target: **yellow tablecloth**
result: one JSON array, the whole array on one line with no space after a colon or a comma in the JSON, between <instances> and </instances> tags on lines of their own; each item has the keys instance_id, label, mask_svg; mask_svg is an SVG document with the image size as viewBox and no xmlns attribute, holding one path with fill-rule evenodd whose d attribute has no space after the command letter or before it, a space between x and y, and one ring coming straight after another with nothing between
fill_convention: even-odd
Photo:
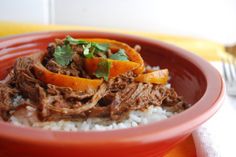
<instances>
[{"instance_id":1,"label":"yellow tablecloth","mask_svg":"<svg viewBox=\"0 0 236 157\"><path fill-rule=\"evenodd\" d=\"M70 26L47 25L42 25L24 24L5 22L0 22L0 37L4 37L5 36L18 34L25 33L41 31L58 30L95 30L100 31L117 32L121 33L137 35L149 38L156 39L171 43L181 47L190 51L208 60L219 60L217 53L224 51L224 46L220 44L215 42L187 37L175 36L161 34L153 33L137 32L125 30L109 29L96 28L92 27ZM193 140L191 136L190 137L171 150L166 157L194 157L195 155L195 148Z\"/></svg>"},{"instance_id":2,"label":"yellow tablecloth","mask_svg":"<svg viewBox=\"0 0 236 157\"><path fill-rule=\"evenodd\" d=\"M40 31L59 30L91 30L102 31L115 32L129 34L141 36L149 38L161 40L178 46L188 50L199 55L200 56L208 60L219 60L219 58L216 54L221 52L224 51L224 46L221 44L215 42L202 39L193 38L189 37L178 36L162 34L154 33L138 32L128 30L114 29L108 29L93 27L72 26L52 25L42 25L28 24L24 24L5 22L0 22L0 37L11 35Z\"/></svg>"}]
</instances>

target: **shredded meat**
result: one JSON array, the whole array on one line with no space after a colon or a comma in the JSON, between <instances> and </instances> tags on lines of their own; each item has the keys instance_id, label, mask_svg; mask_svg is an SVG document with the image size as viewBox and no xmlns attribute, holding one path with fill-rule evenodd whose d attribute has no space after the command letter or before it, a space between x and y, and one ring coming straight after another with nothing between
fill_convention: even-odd
<instances>
[{"instance_id":1,"label":"shredded meat","mask_svg":"<svg viewBox=\"0 0 236 157\"><path fill-rule=\"evenodd\" d=\"M12 99L17 92L18 94L18 92L15 88L11 88L5 84L2 84L0 83L0 108L2 110L8 110L12 108L13 107L12 104Z\"/></svg>"},{"instance_id":2,"label":"shredded meat","mask_svg":"<svg viewBox=\"0 0 236 157\"><path fill-rule=\"evenodd\" d=\"M0 117L1 117L5 120L7 120L9 117L9 110L10 112L13 108L14 109L13 101L14 95L16 95L18 93L17 89L9 87L8 85L0 83Z\"/></svg>"},{"instance_id":3,"label":"shredded meat","mask_svg":"<svg viewBox=\"0 0 236 157\"><path fill-rule=\"evenodd\" d=\"M32 126L35 122L39 122L39 120L37 114L37 108L33 106L30 105L32 104L23 104L16 108L16 109L13 113L12 111L12 116L17 119L20 124L22 124L26 126ZM11 118L10 121L12 120Z\"/></svg>"},{"instance_id":4,"label":"shredded meat","mask_svg":"<svg viewBox=\"0 0 236 157\"><path fill-rule=\"evenodd\" d=\"M50 43L47 49L48 51L48 52L44 58L43 61L43 65L49 70L53 72L68 75L73 76L77 76L85 78L90 78L90 77L85 71L83 67L83 58L80 57L80 54L83 53L83 48L80 46L78 46L72 45L72 49L74 52L73 56L72 57L73 62L66 67L63 67L58 64L53 58L53 54L57 45L63 45L63 43L64 41L58 39L57 41L56 39L56 44L54 43Z\"/></svg>"},{"instance_id":5,"label":"shredded meat","mask_svg":"<svg viewBox=\"0 0 236 157\"><path fill-rule=\"evenodd\" d=\"M128 113L133 110L144 110L151 106L161 106L167 110L174 112L179 112L189 107L183 100L182 97L179 97L173 88L168 88L164 85L160 85L148 83L139 83L134 81L136 75L131 71L103 82L97 90L88 90L84 92L66 87L61 87L50 84L46 84L36 78L33 70L33 66L38 61L38 57L30 57L18 58L13 69L9 75L4 80L0 82L0 116L3 120L7 120L12 116L19 117L27 124L31 124L38 121L45 121L65 119L81 119L91 117L104 117L119 121L127 117ZM84 52L81 46L72 45L73 54L72 61L68 66L64 67L60 66L53 58L53 54L55 50L56 46L65 44L63 40L57 40L56 43L49 44L47 53L43 58L42 62L45 67L52 72L78 77L87 78L94 78L87 74L83 67L84 59L79 55ZM25 100L29 98L29 101L23 103L18 107L14 106L13 99L15 97L20 94L21 94ZM31 116L25 116L27 111L27 105L33 110ZM140 51L141 47L139 45L135 47L136 51ZM107 50L107 57L112 54L111 50ZM105 55L98 52L98 55Z\"/></svg>"},{"instance_id":6,"label":"shredded meat","mask_svg":"<svg viewBox=\"0 0 236 157\"><path fill-rule=\"evenodd\" d=\"M78 115L83 116L84 112L94 107L97 103L104 95L106 92L106 85L104 84L103 83L95 94L93 94L92 98L87 101L86 103L82 104L81 101L75 101L73 100L74 103L70 103L64 98L60 95L44 97L42 100L41 105L44 105L40 107L43 111L41 116L47 119L50 118L51 112L61 115L68 116ZM81 100L83 100L91 96L88 94L84 94L80 96L82 97L75 97L78 99L85 98Z\"/></svg>"},{"instance_id":7,"label":"shredded meat","mask_svg":"<svg viewBox=\"0 0 236 157\"><path fill-rule=\"evenodd\" d=\"M76 63L71 63L69 67L65 68L56 63L55 61L51 59L51 61L50 59L46 65L46 68L51 71L53 72L62 74L67 75L74 76L78 76L80 75L78 67L74 64Z\"/></svg>"},{"instance_id":8,"label":"shredded meat","mask_svg":"<svg viewBox=\"0 0 236 157\"><path fill-rule=\"evenodd\" d=\"M150 105L157 106L162 106L167 108L165 109L175 112L179 112L185 109L186 109L186 105L182 99L182 97L181 99L171 87L171 89L167 88L163 85L157 85L142 83L133 83L129 84L127 83L125 88L122 89L115 93L112 93L112 91L108 92L109 97L105 96L104 97L103 99L109 98L112 97L112 100L109 106L110 110L110 117L115 120L118 120L124 118L124 113L128 113L131 110L143 110L147 109ZM122 82L121 87L123 87L124 82ZM113 84L110 85L113 86ZM106 110L105 108L104 111Z\"/></svg>"}]
</instances>

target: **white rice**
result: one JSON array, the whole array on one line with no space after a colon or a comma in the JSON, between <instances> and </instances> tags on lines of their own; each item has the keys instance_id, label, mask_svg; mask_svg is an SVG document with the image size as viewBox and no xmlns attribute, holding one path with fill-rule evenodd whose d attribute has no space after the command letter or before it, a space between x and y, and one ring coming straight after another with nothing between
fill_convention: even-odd
<instances>
[{"instance_id":1,"label":"white rice","mask_svg":"<svg viewBox=\"0 0 236 157\"><path fill-rule=\"evenodd\" d=\"M12 99L13 102L13 106L16 107L20 105L20 103L21 105L24 100L22 96L21 95L17 95Z\"/></svg>"},{"instance_id":2,"label":"white rice","mask_svg":"<svg viewBox=\"0 0 236 157\"><path fill-rule=\"evenodd\" d=\"M144 68L147 70L152 70L157 71L155 70L160 70L160 67L158 66L152 66L148 65Z\"/></svg>"},{"instance_id":3,"label":"white rice","mask_svg":"<svg viewBox=\"0 0 236 157\"><path fill-rule=\"evenodd\" d=\"M24 99L22 95L15 95L17 96L13 97L12 102L13 106L16 107L17 107L22 104L26 103L30 103L30 99Z\"/></svg>"},{"instance_id":4,"label":"white rice","mask_svg":"<svg viewBox=\"0 0 236 157\"><path fill-rule=\"evenodd\" d=\"M32 124L31 126L33 127L40 128L48 130L59 131L101 131L108 130L121 129L135 127L140 125L144 125L150 123L166 119L174 114L170 112L166 111L160 107L156 107L150 106L147 110L143 111L131 111L128 118L122 122L118 122L109 120L104 118L90 118L82 122L78 121L68 121L62 120L58 121L42 122L37 122ZM13 116L10 118L10 122L18 126L24 126L24 124L22 124L21 120ZM31 108L27 108L28 112L29 110L29 116L32 111L34 110Z\"/></svg>"}]
</instances>

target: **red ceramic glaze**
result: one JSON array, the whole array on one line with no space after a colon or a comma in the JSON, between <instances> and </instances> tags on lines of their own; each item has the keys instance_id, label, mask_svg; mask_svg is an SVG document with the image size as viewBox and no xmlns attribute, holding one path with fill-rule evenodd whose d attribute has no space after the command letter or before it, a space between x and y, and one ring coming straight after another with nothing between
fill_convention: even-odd
<instances>
[{"instance_id":1,"label":"red ceramic glaze","mask_svg":"<svg viewBox=\"0 0 236 157\"><path fill-rule=\"evenodd\" d=\"M106 38L113 39L127 43L131 46L138 44L142 46L142 50L141 54L146 62L153 66L158 65L162 68L168 68L170 72L172 85L177 91L189 103L194 105L191 108L166 120L134 128L110 131L94 132L70 132L48 131L34 128L22 127L18 127L5 122L0 122L0 156L49 157L53 156L60 157L68 156L91 157L147 157L162 156L175 145L186 138L195 129L213 115L220 106L224 92L224 85L220 75L209 63L195 55L177 47L158 41L132 36L100 32L76 31L63 31L59 32L46 32L16 36L0 39L0 78L3 78L9 71L17 57L46 50L47 44L57 38L64 38L67 34L75 38Z\"/></svg>"}]
</instances>

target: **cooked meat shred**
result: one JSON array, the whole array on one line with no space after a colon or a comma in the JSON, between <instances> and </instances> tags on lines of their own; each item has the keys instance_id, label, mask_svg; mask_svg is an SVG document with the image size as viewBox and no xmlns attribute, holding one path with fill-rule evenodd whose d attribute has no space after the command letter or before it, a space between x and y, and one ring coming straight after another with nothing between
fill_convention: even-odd
<instances>
[{"instance_id":1,"label":"cooked meat shred","mask_svg":"<svg viewBox=\"0 0 236 157\"><path fill-rule=\"evenodd\" d=\"M119 121L127 117L128 113L133 110L145 110L150 106L161 106L167 110L174 112L179 112L189 107L184 101L182 97L178 96L173 88L168 88L164 85L153 84L149 83L139 83L134 81L136 75L131 71L114 78L104 81L96 91L92 90L82 91L72 89L68 87L61 87L50 84L46 84L36 78L33 68L34 64L39 60L34 57L31 56L27 57L18 58L11 73L4 80L0 82L0 117L4 120L8 120L11 115L22 118L25 124L30 124L34 121L45 121L65 119L85 119L89 117L104 117ZM53 54L55 50L56 46L65 44L63 40L56 40L56 42L48 45L47 52L42 61L42 64L50 71L56 73L72 76L86 78L93 78L94 76L87 74L83 67L83 58L79 55L84 52L82 47L77 45L72 45L73 54L72 61L69 65L65 67L58 64L53 58ZM26 101L19 105L18 107L14 105L14 98L21 94ZM32 112L31 116L22 116L26 111L27 106L31 106ZM136 51L140 52L141 48L138 44L137 46L135 46ZM112 55L112 51L108 50L107 55L108 56ZM97 53L98 56L105 55Z\"/></svg>"},{"instance_id":2,"label":"cooked meat shred","mask_svg":"<svg viewBox=\"0 0 236 157\"><path fill-rule=\"evenodd\" d=\"M9 117L9 112L15 108L13 100L14 96L18 94L18 90L14 88L12 88L5 84L0 83L0 117L2 117L2 119L7 120Z\"/></svg>"},{"instance_id":3,"label":"cooked meat shred","mask_svg":"<svg viewBox=\"0 0 236 157\"><path fill-rule=\"evenodd\" d=\"M29 105L31 104L24 104L20 105L20 106L16 108L14 112L12 112L12 115L15 116L13 117L19 121L17 122L26 126L32 126L35 122L39 122L40 121L37 115L37 108L34 106ZM9 119L9 121L12 121L12 119Z\"/></svg>"}]
</instances>

